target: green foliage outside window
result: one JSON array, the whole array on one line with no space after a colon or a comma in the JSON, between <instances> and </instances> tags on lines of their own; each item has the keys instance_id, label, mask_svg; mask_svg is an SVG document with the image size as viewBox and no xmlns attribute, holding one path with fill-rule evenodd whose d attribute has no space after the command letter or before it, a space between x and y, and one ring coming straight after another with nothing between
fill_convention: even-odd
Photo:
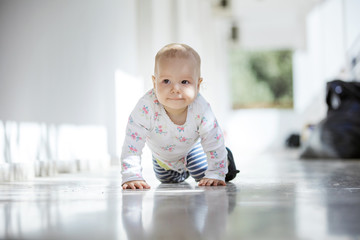
<instances>
[{"instance_id":1,"label":"green foliage outside window","mask_svg":"<svg viewBox=\"0 0 360 240\"><path fill-rule=\"evenodd\" d=\"M292 52L288 50L266 51L245 51L241 49L235 49L230 53L231 73L231 79L232 103L234 109L245 108L293 108L293 103L292 67Z\"/></svg>"}]
</instances>

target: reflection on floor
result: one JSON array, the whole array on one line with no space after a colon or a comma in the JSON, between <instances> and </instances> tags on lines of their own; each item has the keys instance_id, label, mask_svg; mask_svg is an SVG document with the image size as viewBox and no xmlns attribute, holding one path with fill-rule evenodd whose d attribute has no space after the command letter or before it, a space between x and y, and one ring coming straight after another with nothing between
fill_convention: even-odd
<instances>
[{"instance_id":1,"label":"reflection on floor","mask_svg":"<svg viewBox=\"0 0 360 240\"><path fill-rule=\"evenodd\" d=\"M37 179L27 182L0 183L0 239L192 239L360 239L360 161L306 161L297 159L294 152L284 152L280 154L266 154L240 165L241 172L236 180L225 187L197 187L193 179L181 184L158 184L151 171L146 171L148 183L152 186L151 190L122 191L118 169L97 173L86 173Z\"/></svg>"}]
</instances>

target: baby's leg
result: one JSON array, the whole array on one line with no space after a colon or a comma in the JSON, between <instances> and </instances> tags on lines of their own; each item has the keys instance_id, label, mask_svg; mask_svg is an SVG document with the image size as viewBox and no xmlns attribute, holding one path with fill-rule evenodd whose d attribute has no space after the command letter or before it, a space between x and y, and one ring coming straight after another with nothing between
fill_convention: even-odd
<instances>
[{"instance_id":1,"label":"baby's leg","mask_svg":"<svg viewBox=\"0 0 360 240\"><path fill-rule=\"evenodd\" d=\"M205 175L205 171L206 171L208 166L207 161L207 157L200 143L200 142L192 149L191 149L187 156L187 166L186 166L190 174L196 181L200 181Z\"/></svg>"},{"instance_id":2,"label":"baby's leg","mask_svg":"<svg viewBox=\"0 0 360 240\"><path fill-rule=\"evenodd\" d=\"M181 173L171 170L167 170L163 168L159 165L154 157L153 158L153 168L155 172L155 174L158 180L163 183L177 183L182 182L188 178L189 177L189 173L186 171L185 171Z\"/></svg>"}]
</instances>

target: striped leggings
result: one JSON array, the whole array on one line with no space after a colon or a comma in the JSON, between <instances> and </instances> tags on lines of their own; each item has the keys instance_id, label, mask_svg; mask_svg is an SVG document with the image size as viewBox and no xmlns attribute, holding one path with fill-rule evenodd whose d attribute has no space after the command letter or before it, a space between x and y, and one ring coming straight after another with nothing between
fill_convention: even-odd
<instances>
[{"instance_id":1,"label":"striped leggings","mask_svg":"<svg viewBox=\"0 0 360 240\"><path fill-rule=\"evenodd\" d=\"M186 169L188 170L181 173L173 170L167 170L163 168L159 165L153 156L153 166L157 179L163 183L177 183L182 182L186 179L191 175L196 181L200 181L204 176L208 166L207 162L207 158L199 141L192 150L191 149L186 158Z\"/></svg>"}]
</instances>

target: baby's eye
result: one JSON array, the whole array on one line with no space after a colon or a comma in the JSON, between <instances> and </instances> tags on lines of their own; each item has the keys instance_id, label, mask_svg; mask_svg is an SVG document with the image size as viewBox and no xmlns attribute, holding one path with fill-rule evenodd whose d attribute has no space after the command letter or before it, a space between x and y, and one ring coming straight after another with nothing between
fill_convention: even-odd
<instances>
[{"instance_id":1,"label":"baby's eye","mask_svg":"<svg viewBox=\"0 0 360 240\"><path fill-rule=\"evenodd\" d=\"M187 84L191 83L187 80L182 80L181 84L182 83L183 84Z\"/></svg>"},{"instance_id":2,"label":"baby's eye","mask_svg":"<svg viewBox=\"0 0 360 240\"><path fill-rule=\"evenodd\" d=\"M165 79L162 81L166 84L170 83L170 80L169 79Z\"/></svg>"}]
</instances>

